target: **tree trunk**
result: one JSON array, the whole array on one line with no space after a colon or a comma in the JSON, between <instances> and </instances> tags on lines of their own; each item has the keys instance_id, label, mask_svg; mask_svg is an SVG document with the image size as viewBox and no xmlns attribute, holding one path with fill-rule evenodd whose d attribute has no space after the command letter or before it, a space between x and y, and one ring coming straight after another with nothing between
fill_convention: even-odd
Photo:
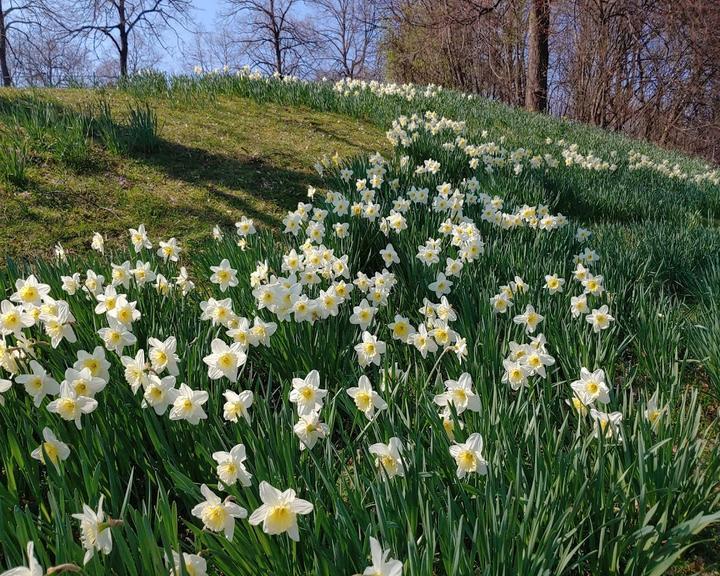
<instances>
[{"instance_id":1,"label":"tree trunk","mask_svg":"<svg viewBox=\"0 0 720 576\"><path fill-rule=\"evenodd\" d=\"M129 49L127 23L125 9L125 0L120 0L117 5L119 20L118 26L119 34L119 55L120 75L122 78L126 78L128 74L128 61Z\"/></svg>"},{"instance_id":2,"label":"tree trunk","mask_svg":"<svg viewBox=\"0 0 720 576\"><path fill-rule=\"evenodd\" d=\"M526 82L525 106L529 111L543 112L547 111L548 85L549 46L550 11L549 0L532 0L529 17L529 33L528 66Z\"/></svg>"},{"instance_id":3,"label":"tree trunk","mask_svg":"<svg viewBox=\"0 0 720 576\"><path fill-rule=\"evenodd\" d=\"M5 16L4 9L2 5L2 0L0 0L0 70L2 74L2 78L3 86L7 87L12 86L12 79L7 59L7 32L5 22Z\"/></svg>"}]
</instances>

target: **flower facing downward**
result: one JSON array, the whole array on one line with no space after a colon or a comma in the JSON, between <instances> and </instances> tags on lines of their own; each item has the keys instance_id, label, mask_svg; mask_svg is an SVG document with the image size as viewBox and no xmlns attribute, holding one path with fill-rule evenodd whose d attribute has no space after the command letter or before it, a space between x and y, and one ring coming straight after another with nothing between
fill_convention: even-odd
<instances>
[{"instance_id":1,"label":"flower facing downward","mask_svg":"<svg viewBox=\"0 0 720 576\"><path fill-rule=\"evenodd\" d=\"M43 430L43 437L44 441L39 447L32 451L31 457L45 464L45 456L57 467L60 461L64 461L69 457L70 451L68 445L57 439L54 433L47 426Z\"/></svg>"},{"instance_id":2,"label":"flower facing downward","mask_svg":"<svg viewBox=\"0 0 720 576\"><path fill-rule=\"evenodd\" d=\"M667 412L668 406L658 406L658 394L656 391L647 402L645 411L643 412L646 419L650 424L654 431L657 431L663 416Z\"/></svg>"},{"instance_id":3,"label":"flower facing downward","mask_svg":"<svg viewBox=\"0 0 720 576\"><path fill-rule=\"evenodd\" d=\"M369 452L376 456L375 463L376 467L383 470L386 478L390 479L397 475L403 478L405 471L401 455L402 444L399 438L393 436L388 444L378 443L374 444L369 447Z\"/></svg>"},{"instance_id":4,"label":"flower facing downward","mask_svg":"<svg viewBox=\"0 0 720 576\"><path fill-rule=\"evenodd\" d=\"M403 568L402 562L395 559L389 558L390 550L383 550L378 540L371 536L370 541L372 565L367 567L363 572L363 576L401 576Z\"/></svg>"},{"instance_id":5,"label":"flower facing downward","mask_svg":"<svg viewBox=\"0 0 720 576\"><path fill-rule=\"evenodd\" d=\"M238 422L238 418L243 417L249 425L250 419L249 409L252 405L254 399L252 391L246 390L239 393L230 390L226 390L223 394L226 401L223 407L223 416L225 420L233 422Z\"/></svg>"},{"instance_id":6,"label":"flower facing downward","mask_svg":"<svg viewBox=\"0 0 720 576\"><path fill-rule=\"evenodd\" d=\"M319 439L326 437L329 431L328 426L321 422L317 412L312 412L309 414L301 415L298 421L294 426L294 432L298 437L300 441L300 450L308 449L312 449Z\"/></svg>"},{"instance_id":7,"label":"flower facing downward","mask_svg":"<svg viewBox=\"0 0 720 576\"><path fill-rule=\"evenodd\" d=\"M297 498L294 490L290 489L282 492L263 480L259 485L260 497L263 504L251 514L249 521L253 527L262 523L264 532L270 535L275 535L287 532L289 537L295 541L299 541L299 531L297 521L297 514L304 515L313 512L313 503Z\"/></svg>"},{"instance_id":8,"label":"flower facing downward","mask_svg":"<svg viewBox=\"0 0 720 576\"><path fill-rule=\"evenodd\" d=\"M192 514L196 517L202 520L205 528L214 532L223 532L225 536L228 540L232 540L234 531L236 518L245 518L248 511L228 499L223 501L204 484L201 487L201 493L205 497L205 501L195 506L192 510Z\"/></svg>"},{"instance_id":9,"label":"flower facing downward","mask_svg":"<svg viewBox=\"0 0 720 576\"><path fill-rule=\"evenodd\" d=\"M212 454L212 457L217 463L216 471L220 482L218 487L223 490L225 486L231 486L239 481L242 486L246 487L250 486L252 476L247 470L244 464L247 457L244 444L239 444L231 448L230 452L219 451Z\"/></svg>"},{"instance_id":10,"label":"flower facing downward","mask_svg":"<svg viewBox=\"0 0 720 576\"><path fill-rule=\"evenodd\" d=\"M622 438L620 429L620 425L622 421L622 413L618 412L606 413L591 408L590 415L594 423L593 437L598 437L603 436L608 439L615 439L622 443Z\"/></svg>"},{"instance_id":11,"label":"flower facing downward","mask_svg":"<svg viewBox=\"0 0 720 576\"><path fill-rule=\"evenodd\" d=\"M106 555L110 553L112 549L112 538L110 527L118 522L110 519L106 520L103 508L104 495L101 495L98 504L98 508L97 512L91 509L88 505L84 504L82 513L73 514L72 517L80 521L81 535L81 542L86 551L84 558L84 564L87 564L92 558L96 551L101 552Z\"/></svg>"},{"instance_id":12,"label":"flower facing downward","mask_svg":"<svg viewBox=\"0 0 720 576\"><path fill-rule=\"evenodd\" d=\"M461 479L467 475L473 473L477 473L481 475L487 474L487 463L482 454L483 444L482 436L478 433L471 434L466 442L462 444L457 443L450 447L450 453L455 460L457 465L457 477Z\"/></svg>"}]
</instances>

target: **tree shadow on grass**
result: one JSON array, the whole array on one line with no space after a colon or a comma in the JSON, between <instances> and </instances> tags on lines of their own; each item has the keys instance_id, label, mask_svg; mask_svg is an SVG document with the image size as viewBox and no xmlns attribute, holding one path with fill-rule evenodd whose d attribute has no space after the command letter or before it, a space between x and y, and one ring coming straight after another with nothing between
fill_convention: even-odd
<instances>
[{"instance_id":1,"label":"tree shadow on grass","mask_svg":"<svg viewBox=\"0 0 720 576\"><path fill-rule=\"evenodd\" d=\"M191 185L204 188L210 197L246 214L271 227L279 225L280 219L254 206L247 196L272 204L278 212L294 208L298 201L303 200L308 185L320 185L320 179L312 174L276 166L258 157L214 153L207 150L160 139L157 150L151 153L132 155L136 160L162 173L168 178L181 181Z\"/></svg>"},{"instance_id":2,"label":"tree shadow on grass","mask_svg":"<svg viewBox=\"0 0 720 576\"><path fill-rule=\"evenodd\" d=\"M11 119L25 128L34 130L36 138L45 129L51 130L52 120L59 118L70 124L77 122L88 126L88 133L99 146L105 147L103 134L112 133L122 142L128 144L119 155L153 168L170 179L181 181L205 189L210 197L269 226L278 226L279 218L254 205L252 198L270 204L276 213L293 208L298 201L303 199L308 185L317 185L320 181L318 177L308 173L280 167L253 155L213 153L207 150L167 140L159 136L154 137L151 151L134 150L128 143L133 143L133 128L119 122L108 114L101 116L105 132L92 129L97 123L95 116L98 111L90 108L79 110L32 92L27 95L16 95L0 99L0 122ZM39 204L58 209L67 209L79 195L47 188L32 182L25 188L35 196ZM98 174L108 166L89 165L86 173Z\"/></svg>"}]
</instances>

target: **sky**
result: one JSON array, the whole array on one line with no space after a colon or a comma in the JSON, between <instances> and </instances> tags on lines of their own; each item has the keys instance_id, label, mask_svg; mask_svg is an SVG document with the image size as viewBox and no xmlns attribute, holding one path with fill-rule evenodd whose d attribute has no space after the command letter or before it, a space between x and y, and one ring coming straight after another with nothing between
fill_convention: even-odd
<instances>
[{"instance_id":1,"label":"sky","mask_svg":"<svg viewBox=\"0 0 720 576\"><path fill-rule=\"evenodd\" d=\"M224 7L224 0L192 0L193 10L190 16L190 23L189 30L184 30L179 27L176 29L177 37L174 32L169 32L165 34L164 42L168 48L170 53L162 52L163 60L161 66L169 72L178 72L182 70L184 64L182 55L179 49L179 43L188 42L192 39L192 31L193 27L209 30L213 28L217 17Z\"/></svg>"}]
</instances>

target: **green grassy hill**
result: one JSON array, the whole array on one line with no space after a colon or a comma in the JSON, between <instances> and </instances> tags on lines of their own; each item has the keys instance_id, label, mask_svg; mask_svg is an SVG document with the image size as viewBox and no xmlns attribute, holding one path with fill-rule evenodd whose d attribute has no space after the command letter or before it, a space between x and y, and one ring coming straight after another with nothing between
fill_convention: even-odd
<instances>
[{"instance_id":1,"label":"green grassy hill","mask_svg":"<svg viewBox=\"0 0 720 576\"><path fill-rule=\"evenodd\" d=\"M363 151L388 148L379 129L368 123L331 113L317 112L305 107L265 103L232 96L217 98L198 106L173 106L165 99L151 98L147 102L157 117L157 137L150 150L113 149L100 132L92 135L92 126L73 131L72 118L77 115L97 119L101 103L109 107L114 122L123 124L135 99L119 91L63 90L17 91L0 94L0 134L7 136L19 130L27 148L25 182L0 182L0 253L9 256L34 256L51 254L56 241L70 251L87 251L92 233L98 231L113 241L141 222L151 222L158 233L191 241L207 237L213 224L231 225L243 214L265 224L277 225L279 215L306 198L307 186L320 183L312 165L324 155L353 155ZM49 106L63 119L60 128L31 125L26 116L33 114L42 115ZM61 155L73 146L63 141L74 138L88 142L72 155Z\"/></svg>"}]
</instances>

